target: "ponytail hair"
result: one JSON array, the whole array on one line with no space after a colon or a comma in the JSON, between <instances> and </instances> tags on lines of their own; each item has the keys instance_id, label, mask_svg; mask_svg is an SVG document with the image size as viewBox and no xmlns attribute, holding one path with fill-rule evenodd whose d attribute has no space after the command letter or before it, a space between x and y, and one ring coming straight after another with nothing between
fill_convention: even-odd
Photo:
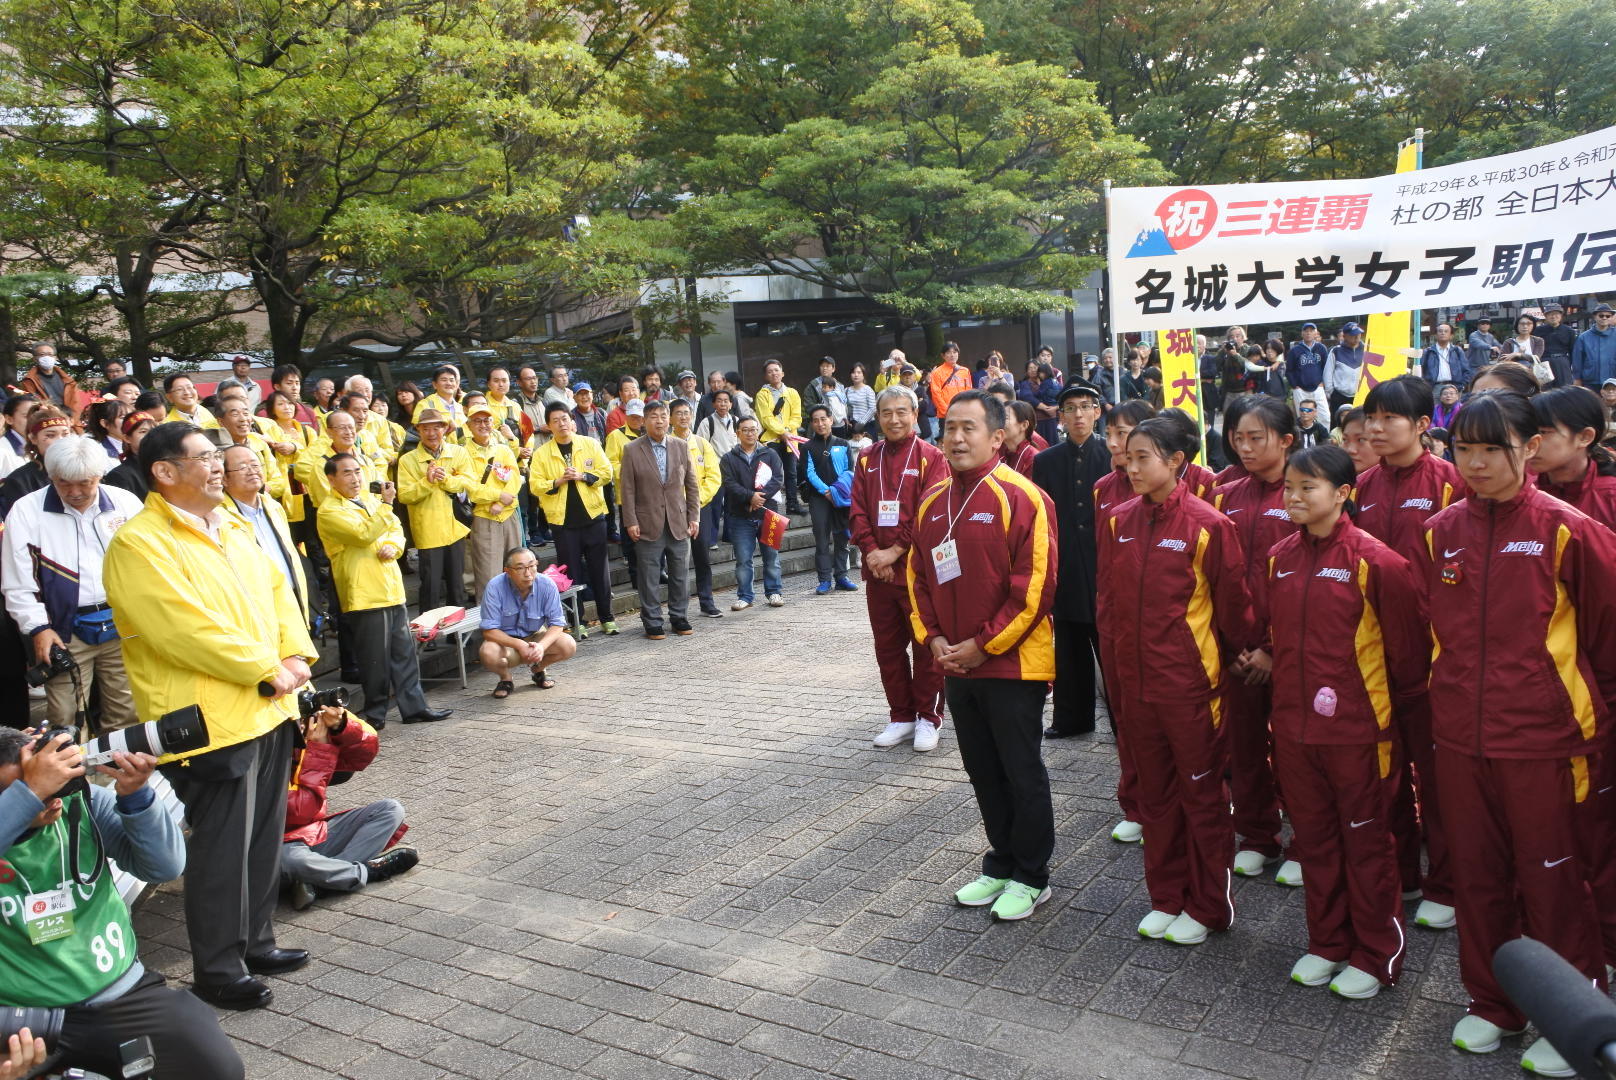
<instances>
[{"instance_id":1,"label":"ponytail hair","mask_svg":"<svg viewBox=\"0 0 1616 1080\"><path fill-rule=\"evenodd\" d=\"M1357 482L1357 474L1351 458L1345 450L1332 444L1320 444L1297 452L1288 458L1287 469L1296 471L1302 475L1322 479L1337 489L1342 486L1353 488ZM1354 519L1359 509L1350 495L1342 510Z\"/></svg>"},{"instance_id":2,"label":"ponytail hair","mask_svg":"<svg viewBox=\"0 0 1616 1080\"><path fill-rule=\"evenodd\" d=\"M1244 416L1255 415L1271 431L1277 436L1291 436L1293 446L1297 432L1294 414L1284 401L1267 395L1249 395L1255 398L1244 411ZM1226 420L1226 431L1230 430Z\"/></svg>"},{"instance_id":3,"label":"ponytail hair","mask_svg":"<svg viewBox=\"0 0 1616 1080\"><path fill-rule=\"evenodd\" d=\"M1201 435L1198 424L1185 410L1175 407L1169 407L1160 411L1157 415L1162 418L1172 420L1180 424L1192 447L1187 452L1187 458L1192 459L1199 453L1201 445Z\"/></svg>"},{"instance_id":4,"label":"ponytail hair","mask_svg":"<svg viewBox=\"0 0 1616 1080\"><path fill-rule=\"evenodd\" d=\"M1589 456L1594 462L1599 476L1616 476L1616 455L1600 441L1605 432L1606 409L1598 395L1583 386L1567 386L1545 391L1531 398L1531 404L1540 428L1549 427L1564 428L1574 435L1585 429L1592 429L1595 434L1594 442L1586 449Z\"/></svg>"},{"instance_id":5,"label":"ponytail hair","mask_svg":"<svg viewBox=\"0 0 1616 1080\"><path fill-rule=\"evenodd\" d=\"M1183 453L1187 460L1191 455L1194 447L1198 446L1198 440L1185 430L1185 426L1177 420L1169 417L1158 416L1144 420L1137 425L1129 435L1129 442L1139 438L1147 439L1155 448L1162 460L1169 462L1174 453Z\"/></svg>"}]
</instances>

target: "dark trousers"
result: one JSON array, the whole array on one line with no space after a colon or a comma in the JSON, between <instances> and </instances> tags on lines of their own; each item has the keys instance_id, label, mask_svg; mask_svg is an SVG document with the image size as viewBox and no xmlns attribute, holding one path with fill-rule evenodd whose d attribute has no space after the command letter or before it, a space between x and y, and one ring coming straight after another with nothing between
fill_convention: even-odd
<instances>
[{"instance_id":1,"label":"dark trousers","mask_svg":"<svg viewBox=\"0 0 1616 1080\"><path fill-rule=\"evenodd\" d=\"M815 561L818 580L823 583L832 581L833 577L845 577L849 569L847 511L834 505L828 498L814 494L807 499L815 542Z\"/></svg>"},{"instance_id":2,"label":"dark trousers","mask_svg":"<svg viewBox=\"0 0 1616 1080\"><path fill-rule=\"evenodd\" d=\"M29 701L24 673L34 662L31 643L26 644L15 622L9 617L0 617L0 726L22 729L30 725Z\"/></svg>"},{"instance_id":3,"label":"dark trousers","mask_svg":"<svg viewBox=\"0 0 1616 1080\"><path fill-rule=\"evenodd\" d=\"M420 589L419 594L420 611L424 612L440 606L461 604L465 595L464 572L464 540L442 547L418 549Z\"/></svg>"},{"instance_id":4,"label":"dark trousers","mask_svg":"<svg viewBox=\"0 0 1616 1080\"><path fill-rule=\"evenodd\" d=\"M227 984L247 975L243 957L265 953L276 947L272 919L280 883L279 863L284 831L286 795L293 736L292 724L284 723L251 742L192 758L188 765L167 767L164 771L184 805L189 829L184 900L195 982L212 986ZM215 775L214 754L242 755L243 775L219 779L199 779Z\"/></svg>"},{"instance_id":5,"label":"dark trousers","mask_svg":"<svg viewBox=\"0 0 1616 1080\"><path fill-rule=\"evenodd\" d=\"M1044 683L1024 680L947 677L945 693L963 763L975 792L990 847L982 862L983 873L996 878L1011 878L1041 891L1048 883L1048 863L1054 849L1054 824L1049 779L1041 757Z\"/></svg>"},{"instance_id":6,"label":"dark trousers","mask_svg":"<svg viewBox=\"0 0 1616 1080\"><path fill-rule=\"evenodd\" d=\"M1095 665L1099 647L1098 633L1094 623L1056 618L1054 622L1055 676L1051 728L1063 734L1085 733L1094 731L1096 694Z\"/></svg>"},{"instance_id":7,"label":"dark trousers","mask_svg":"<svg viewBox=\"0 0 1616 1080\"><path fill-rule=\"evenodd\" d=\"M612 539L620 535L615 488L615 484L609 483L604 486L603 491L606 507L606 518L608 538Z\"/></svg>"},{"instance_id":8,"label":"dark trousers","mask_svg":"<svg viewBox=\"0 0 1616 1080\"><path fill-rule=\"evenodd\" d=\"M801 499L799 489L801 478L801 467L797 457L791 450L790 444L784 441L769 444L782 460L782 491L786 498L788 511L801 513Z\"/></svg>"},{"instance_id":9,"label":"dark trousers","mask_svg":"<svg viewBox=\"0 0 1616 1080\"><path fill-rule=\"evenodd\" d=\"M581 528L553 527L553 534L556 550L556 563L565 567L568 575L574 582L587 586L588 598L593 600L597 619L603 622L612 620L610 580L608 566L607 535L607 518L603 516ZM584 597L580 597L580 619L581 607Z\"/></svg>"},{"instance_id":10,"label":"dark trousers","mask_svg":"<svg viewBox=\"0 0 1616 1080\"><path fill-rule=\"evenodd\" d=\"M290 530L295 540L304 544L314 576L322 597L324 610L334 613L339 609L330 563L317 530L314 509L311 504L304 521L290 524ZM310 607L317 610L320 606L311 597Z\"/></svg>"},{"instance_id":11,"label":"dark trousers","mask_svg":"<svg viewBox=\"0 0 1616 1080\"><path fill-rule=\"evenodd\" d=\"M429 707L421 686L415 641L409 630L409 619L405 606L401 604L392 607L350 612L345 615L355 630L355 645L364 696L362 717L375 728L386 721L390 693L396 699L401 716L415 716Z\"/></svg>"},{"instance_id":12,"label":"dark trousers","mask_svg":"<svg viewBox=\"0 0 1616 1080\"><path fill-rule=\"evenodd\" d=\"M222 1029L212 1008L191 994L168 987L160 974L149 972L124 996L102 1005L69 1007L66 1012L57 1052L51 1059L53 1069L77 1068L112 1076L122 1076L122 1060L118 1048L121 1043L143 1035L151 1041L158 1077L183 1076L213 1080L242 1080L246 1074L243 1062Z\"/></svg>"},{"instance_id":13,"label":"dark trousers","mask_svg":"<svg viewBox=\"0 0 1616 1080\"><path fill-rule=\"evenodd\" d=\"M691 562L693 566L698 600L702 611L706 612L715 609L712 594L712 566L709 546L715 542L715 529L713 509L721 505L721 498L716 498L700 510L699 521L700 527L698 535L690 541Z\"/></svg>"},{"instance_id":14,"label":"dark trousers","mask_svg":"<svg viewBox=\"0 0 1616 1080\"><path fill-rule=\"evenodd\" d=\"M525 530L525 543L531 546L549 542L553 537L552 529L546 518L542 505L537 497L533 495L529 486L524 484L519 492L519 506Z\"/></svg>"},{"instance_id":15,"label":"dark trousers","mask_svg":"<svg viewBox=\"0 0 1616 1080\"><path fill-rule=\"evenodd\" d=\"M1326 428L1334 428L1336 416L1343 407L1352 405L1353 396L1344 394L1334 391L1329 391L1328 396L1330 415L1319 417L1319 422L1323 423Z\"/></svg>"}]
</instances>

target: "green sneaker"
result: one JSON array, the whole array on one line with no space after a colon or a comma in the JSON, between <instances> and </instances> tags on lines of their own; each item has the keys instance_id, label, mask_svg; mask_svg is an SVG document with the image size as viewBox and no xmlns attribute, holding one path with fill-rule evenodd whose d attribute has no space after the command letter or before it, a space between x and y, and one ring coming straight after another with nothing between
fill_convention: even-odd
<instances>
[{"instance_id":1,"label":"green sneaker","mask_svg":"<svg viewBox=\"0 0 1616 1080\"><path fill-rule=\"evenodd\" d=\"M1050 898L1052 892L1046 887L1041 892L1023 883L1010 881L993 905L991 912L993 919L1001 921L1012 921L1026 918L1031 915L1037 906Z\"/></svg>"},{"instance_id":2,"label":"green sneaker","mask_svg":"<svg viewBox=\"0 0 1616 1080\"><path fill-rule=\"evenodd\" d=\"M568 632L575 640L579 641L586 640L588 636L587 630L582 624L569 628Z\"/></svg>"},{"instance_id":3,"label":"green sneaker","mask_svg":"<svg viewBox=\"0 0 1616 1080\"><path fill-rule=\"evenodd\" d=\"M620 634L619 629L615 621L607 620L601 624L601 628L604 633L610 636Z\"/></svg>"},{"instance_id":4,"label":"green sneaker","mask_svg":"<svg viewBox=\"0 0 1616 1080\"><path fill-rule=\"evenodd\" d=\"M955 897L957 903L963 906L985 906L995 901L1010 883L1009 879L995 878L984 874L956 892Z\"/></svg>"}]
</instances>

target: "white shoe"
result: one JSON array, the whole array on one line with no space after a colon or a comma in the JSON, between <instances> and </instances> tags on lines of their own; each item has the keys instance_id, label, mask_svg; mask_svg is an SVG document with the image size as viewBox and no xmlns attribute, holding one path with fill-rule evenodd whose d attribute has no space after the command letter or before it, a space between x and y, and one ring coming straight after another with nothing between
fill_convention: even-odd
<instances>
[{"instance_id":1,"label":"white shoe","mask_svg":"<svg viewBox=\"0 0 1616 1080\"><path fill-rule=\"evenodd\" d=\"M1152 939L1161 939L1179 916L1153 909L1138 925L1138 932L1141 936Z\"/></svg>"},{"instance_id":2,"label":"white shoe","mask_svg":"<svg viewBox=\"0 0 1616 1080\"><path fill-rule=\"evenodd\" d=\"M736 612L745 610L752 606L750 602L742 600L738 600L733 602L730 608L731 612Z\"/></svg>"},{"instance_id":3,"label":"white shoe","mask_svg":"<svg viewBox=\"0 0 1616 1080\"><path fill-rule=\"evenodd\" d=\"M1276 873L1274 881L1278 884L1293 887L1301 887L1303 883L1303 872L1301 864L1294 860L1286 860Z\"/></svg>"},{"instance_id":4,"label":"white shoe","mask_svg":"<svg viewBox=\"0 0 1616 1080\"><path fill-rule=\"evenodd\" d=\"M1574 1077L1578 1074L1546 1038L1539 1038L1522 1056L1520 1064L1524 1070L1546 1077Z\"/></svg>"},{"instance_id":5,"label":"white shoe","mask_svg":"<svg viewBox=\"0 0 1616 1080\"><path fill-rule=\"evenodd\" d=\"M1347 966L1345 961L1331 961L1310 952L1301 958L1294 964L1290 974L1291 980L1304 986L1313 987L1326 985Z\"/></svg>"},{"instance_id":6,"label":"white shoe","mask_svg":"<svg viewBox=\"0 0 1616 1080\"><path fill-rule=\"evenodd\" d=\"M1252 850L1242 850L1237 852L1233 864L1233 871L1236 875L1244 877L1252 877L1259 876L1263 873L1267 866L1276 861L1278 857L1267 857L1259 852Z\"/></svg>"},{"instance_id":7,"label":"white shoe","mask_svg":"<svg viewBox=\"0 0 1616 1080\"><path fill-rule=\"evenodd\" d=\"M912 725L913 731L913 750L917 752L925 752L935 749L938 744L940 731L939 726L928 721L919 720Z\"/></svg>"},{"instance_id":8,"label":"white shoe","mask_svg":"<svg viewBox=\"0 0 1616 1080\"><path fill-rule=\"evenodd\" d=\"M1376 977L1354 966L1348 966L1330 982L1329 989L1338 996L1355 1000L1365 1000L1377 995L1382 985Z\"/></svg>"},{"instance_id":9,"label":"white shoe","mask_svg":"<svg viewBox=\"0 0 1616 1080\"><path fill-rule=\"evenodd\" d=\"M1210 930L1187 913L1180 913L1163 934L1164 939L1175 944L1188 946L1197 945L1205 941Z\"/></svg>"},{"instance_id":10,"label":"white shoe","mask_svg":"<svg viewBox=\"0 0 1616 1080\"><path fill-rule=\"evenodd\" d=\"M873 739L873 746L881 748L888 748L912 739L916 724L912 722L895 722L889 722L886 728Z\"/></svg>"},{"instance_id":11,"label":"white shoe","mask_svg":"<svg viewBox=\"0 0 1616 1080\"><path fill-rule=\"evenodd\" d=\"M1504 1029L1478 1016L1466 1015L1456 1024L1452 1034L1452 1042L1454 1046L1472 1053L1489 1053L1497 1050L1503 1037L1521 1034L1525 1029L1512 1031Z\"/></svg>"},{"instance_id":12,"label":"white shoe","mask_svg":"<svg viewBox=\"0 0 1616 1080\"><path fill-rule=\"evenodd\" d=\"M47 694L43 686L35 687L28 687L27 695L30 700L46 700Z\"/></svg>"},{"instance_id":13,"label":"white shoe","mask_svg":"<svg viewBox=\"0 0 1616 1080\"><path fill-rule=\"evenodd\" d=\"M1124 843L1136 843L1142 841L1142 824L1125 818L1115 826L1110 835L1113 840Z\"/></svg>"},{"instance_id":14,"label":"white shoe","mask_svg":"<svg viewBox=\"0 0 1616 1080\"><path fill-rule=\"evenodd\" d=\"M1429 900L1422 900L1416 910L1414 922L1418 925L1428 929L1438 930L1452 928L1456 923L1456 908Z\"/></svg>"},{"instance_id":15,"label":"white shoe","mask_svg":"<svg viewBox=\"0 0 1616 1080\"><path fill-rule=\"evenodd\" d=\"M767 595L767 606L774 608L783 607L785 602L781 594L775 593Z\"/></svg>"}]
</instances>

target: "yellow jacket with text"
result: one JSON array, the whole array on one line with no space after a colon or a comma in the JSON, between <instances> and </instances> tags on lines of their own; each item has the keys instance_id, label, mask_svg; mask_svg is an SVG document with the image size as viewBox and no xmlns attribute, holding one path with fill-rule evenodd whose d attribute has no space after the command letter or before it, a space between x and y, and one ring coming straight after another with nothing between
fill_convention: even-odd
<instances>
[{"instance_id":1,"label":"yellow jacket with text","mask_svg":"<svg viewBox=\"0 0 1616 1080\"><path fill-rule=\"evenodd\" d=\"M720 456L710 442L692 431L689 435L679 436L686 441L693 469L697 477L699 489L699 503L703 507L710 503L721 486Z\"/></svg>"},{"instance_id":2,"label":"yellow jacket with text","mask_svg":"<svg viewBox=\"0 0 1616 1080\"><path fill-rule=\"evenodd\" d=\"M103 565L104 583L122 641L123 656L139 717L146 722L191 705L199 706L209 731L209 749L219 749L259 737L298 713L293 695L269 700L259 695L258 683L272 679L286 657L314 660L317 654L288 580L256 543L249 523L233 513L221 512L217 542L155 492L146 498L145 508L117 531L109 543ZM188 758L204 750L177 755Z\"/></svg>"},{"instance_id":3,"label":"yellow jacket with text","mask_svg":"<svg viewBox=\"0 0 1616 1080\"><path fill-rule=\"evenodd\" d=\"M470 530L455 518L451 502L455 494L469 491L477 479L470 471L470 458L463 446L446 439L435 459L424 443L400 457L397 469L398 497L408 506L413 539L419 550L448 546L467 536ZM447 476L435 483L426 480L427 466L434 463L447 469Z\"/></svg>"},{"instance_id":4,"label":"yellow jacket with text","mask_svg":"<svg viewBox=\"0 0 1616 1080\"><path fill-rule=\"evenodd\" d=\"M518 507L518 497L523 479L514 454L509 445L495 437L491 437L489 444L484 447L473 440L464 445L470 460L470 472L473 482L468 492L473 506L474 516L501 523L513 515ZM511 502L503 507L497 502L501 494L510 494Z\"/></svg>"},{"instance_id":5,"label":"yellow jacket with text","mask_svg":"<svg viewBox=\"0 0 1616 1080\"><path fill-rule=\"evenodd\" d=\"M566 484L557 484L567 465L561 454L561 447L552 439L535 449L530 462L530 490L538 498L546 519L554 527L566 520L567 493ZM574 481L586 511L592 520L606 513L604 488L617 475L614 465L607 454L594 439L575 434L571 440L573 465L581 473L595 476L594 482Z\"/></svg>"},{"instance_id":6,"label":"yellow jacket with text","mask_svg":"<svg viewBox=\"0 0 1616 1080\"><path fill-rule=\"evenodd\" d=\"M341 608L346 613L398 606L405 603L404 585L397 560L405 548L402 526L391 507L365 489L353 500L333 496L320 505L316 522L319 535L329 558ZM384 558L380 548L391 545L389 556Z\"/></svg>"}]
</instances>

